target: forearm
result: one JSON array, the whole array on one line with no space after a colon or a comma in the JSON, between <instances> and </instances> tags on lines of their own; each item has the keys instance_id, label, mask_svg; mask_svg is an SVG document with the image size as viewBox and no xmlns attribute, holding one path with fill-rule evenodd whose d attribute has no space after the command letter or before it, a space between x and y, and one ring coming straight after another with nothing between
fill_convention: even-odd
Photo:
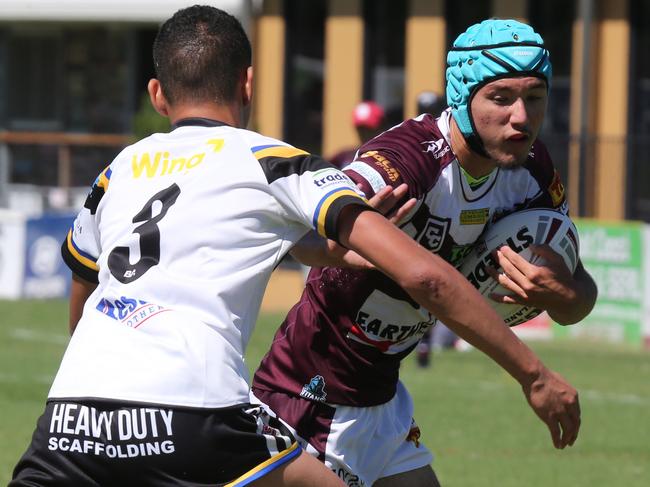
<instances>
[{"instance_id":1,"label":"forearm","mask_svg":"<svg viewBox=\"0 0 650 487\"><path fill-rule=\"evenodd\" d=\"M80 277L73 273L71 287L69 305L69 330L71 335L72 335L81 317L86 300L95 289L97 285L84 280Z\"/></svg>"},{"instance_id":2,"label":"forearm","mask_svg":"<svg viewBox=\"0 0 650 487\"><path fill-rule=\"evenodd\" d=\"M535 353L512 332L489 304L457 270L443 260L431 255L438 260L436 267L440 273L436 290L429 292L418 287L406 289L413 298L428 309L460 337L487 355L505 370L525 388L529 387L541 373L544 366ZM421 266L427 265L423 262Z\"/></svg>"},{"instance_id":3,"label":"forearm","mask_svg":"<svg viewBox=\"0 0 650 487\"><path fill-rule=\"evenodd\" d=\"M304 265L309 266L321 267L328 266L336 266L338 262L337 257L332 254L328 245L328 241L324 238L319 236L316 232L311 231L307 234L291 249L290 254L297 260Z\"/></svg>"},{"instance_id":4,"label":"forearm","mask_svg":"<svg viewBox=\"0 0 650 487\"><path fill-rule=\"evenodd\" d=\"M596 284L594 280L584 268L580 262L574 274L575 285L572 293L567 297L567 301L555 309L548 310L549 315L553 320L562 325L568 325L576 323L584 319L590 313L594 306L596 301L598 292Z\"/></svg>"}]
</instances>

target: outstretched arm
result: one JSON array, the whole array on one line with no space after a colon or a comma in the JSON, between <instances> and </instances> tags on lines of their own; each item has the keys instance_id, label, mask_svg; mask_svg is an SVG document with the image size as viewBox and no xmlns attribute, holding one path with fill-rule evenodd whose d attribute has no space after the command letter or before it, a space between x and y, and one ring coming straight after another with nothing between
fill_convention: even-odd
<instances>
[{"instance_id":1,"label":"outstretched arm","mask_svg":"<svg viewBox=\"0 0 650 487\"><path fill-rule=\"evenodd\" d=\"M339 239L343 245L357 252L394 280L419 303L430 311L461 337L488 355L514 377L520 384L531 407L549 429L555 446L560 449L575 442L580 426L580 408L576 390L560 376L546 368L540 360L504 323L487 302L458 271L439 257L424 249L380 215L359 207L347 207L339 217Z\"/></svg>"}]
</instances>

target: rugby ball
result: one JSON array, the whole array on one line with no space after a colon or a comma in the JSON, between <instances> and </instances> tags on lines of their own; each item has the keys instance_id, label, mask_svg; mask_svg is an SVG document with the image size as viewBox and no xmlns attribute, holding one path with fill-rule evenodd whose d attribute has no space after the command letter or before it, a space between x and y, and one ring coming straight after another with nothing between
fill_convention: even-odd
<instances>
[{"instance_id":1,"label":"rugby ball","mask_svg":"<svg viewBox=\"0 0 650 487\"><path fill-rule=\"evenodd\" d=\"M578 262L579 250L578 231L569 217L557 211L549 209L530 209L513 213L504 217L488 227L475 245L472 251L461 263L459 270L479 291L510 327L527 321L540 314L542 310L517 304L498 303L488 298L491 293L507 294L508 291L489 275L486 269L490 266L502 270L492 255L494 250L506 245L530 262L536 265L544 265L544 258L534 255L529 248L531 244L548 245L563 258L568 268L574 273Z\"/></svg>"}]
</instances>

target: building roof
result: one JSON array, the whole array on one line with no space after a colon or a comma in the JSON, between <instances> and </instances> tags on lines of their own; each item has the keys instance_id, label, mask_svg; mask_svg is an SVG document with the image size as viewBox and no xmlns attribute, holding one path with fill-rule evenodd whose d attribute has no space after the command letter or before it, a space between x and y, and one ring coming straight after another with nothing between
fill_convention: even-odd
<instances>
[{"instance_id":1,"label":"building roof","mask_svg":"<svg viewBox=\"0 0 650 487\"><path fill-rule=\"evenodd\" d=\"M0 21L8 20L13 21L100 21L123 22L152 22L159 23L167 19L175 12L180 9L196 3L188 0L116 0L100 1L78 0L1 0L0 5ZM250 0L209 0L201 3L210 4L227 11L241 20L249 15L247 11Z\"/></svg>"}]
</instances>

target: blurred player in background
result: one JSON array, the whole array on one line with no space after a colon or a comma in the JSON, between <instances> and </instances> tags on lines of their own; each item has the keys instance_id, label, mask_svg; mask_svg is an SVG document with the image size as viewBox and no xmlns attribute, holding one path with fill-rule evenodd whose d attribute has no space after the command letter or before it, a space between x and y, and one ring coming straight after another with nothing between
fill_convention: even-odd
<instances>
[{"instance_id":1,"label":"blurred player in background","mask_svg":"<svg viewBox=\"0 0 650 487\"><path fill-rule=\"evenodd\" d=\"M344 149L329 158L330 162L340 168L344 167L348 163L352 161L358 147L373 138L384 130L385 120L385 111L378 103L371 101L364 101L356 105L352 113L352 122L360 141L359 146Z\"/></svg>"},{"instance_id":2,"label":"blurred player in background","mask_svg":"<svg viewBox=\"0 0 650 487\"><path fill-rule=\"evenodd\" d=\"M426 330L416 348L416 358L418 366L424 368L429 367L431 362L431 353L432 349L453 349L459 338L452 331L442 323L438 322L435 327L430 328ZM444 96L428 89L419 93L416 99L416 112L419 114L429 114L437 118L447 107L446 101Z\"/></svg>"},{"instance_id":3,"label":"blurred player in background","mask_svg":"<svg viewBox=\"0 0 650 487\"><path fill-rule=\"evenodd\" d=\"M561 442L572 443L578 432L577 415L579 411L576 390L544 367L463 277L441 259L421 248L366 203L349 179L328 162L280 141L245 130L252 96L251 47L239 21L214 7L194 6L179 11L161 26L153 47L157 77L147 85L153 107L172 122L172 132L154 134L124 149L97 179L61 250L74 275L70 302L71 338L28 450L16 466L11 486L84 486L88 485L153 486L336 486L342 482L319 461L303 453L288 430L258 407L250 406L244 350L252 332L266 284L276 263L311 228L355 251L393 279L420 305L435 312L500 364L520 382L529 401L544 421L565 428Z\"/></svg>"},{"instance_id":4,"label":"blurred player in background","mask_svg":"<svg viewBox=\"0 0 650 487\"><path fill-rule=\"evenodd\" d=\"M447 100L450 108L437 117L426 113L406 121L362 145L355 160L343 170L369 197L408 184L408 197L418 202L400 227L411 238L452 265L458 267L489 223L519 209L541 207L568 211L563 187L545 148L537 138L545 113L551 78L551 62L541 37L530 27L517 21L492 19L472 26L456 40L447 57ZM398 486L435 486L439 483L431 467L432 455L419 441L420 432L413 418L413 401L399 379L400 361L412 351L424 333L440 319L461 336L462 329L438 314L419 305L388 276L375 270L364 270L360 261L360 269L333 267L313 268L299 303L291 309L255 375L252 392L294 430L310 451L351 485ZM559 255L543 245L533 250L547 259L546 267L533 266L505 245L495 257L505 272L495 277L512 295L494 297L498 301L523 303L546 310L558 323L573 324L586 316L595 304L596 285L580 263L573 276ZM314 265L323 251L298 245L293 254L305 260L313 253ZM548 424L554 446L561 449L574 442L560 440L558 425ZM580 423L579 414L560 421L562 428ZM377 245L382 237L372 238Z\"/></svg>"},{"instance_id":5,"label":"blurred player in background","mask_svg":"<svg viewBox=\"0 0 650 487\"><path fill-rule=\"evenodd\" d=\"M437 118L447 106L444 95L428 90L419 93L416 99L416 110L418 114L427 113Z\"/></svg>"}]
</instances>

